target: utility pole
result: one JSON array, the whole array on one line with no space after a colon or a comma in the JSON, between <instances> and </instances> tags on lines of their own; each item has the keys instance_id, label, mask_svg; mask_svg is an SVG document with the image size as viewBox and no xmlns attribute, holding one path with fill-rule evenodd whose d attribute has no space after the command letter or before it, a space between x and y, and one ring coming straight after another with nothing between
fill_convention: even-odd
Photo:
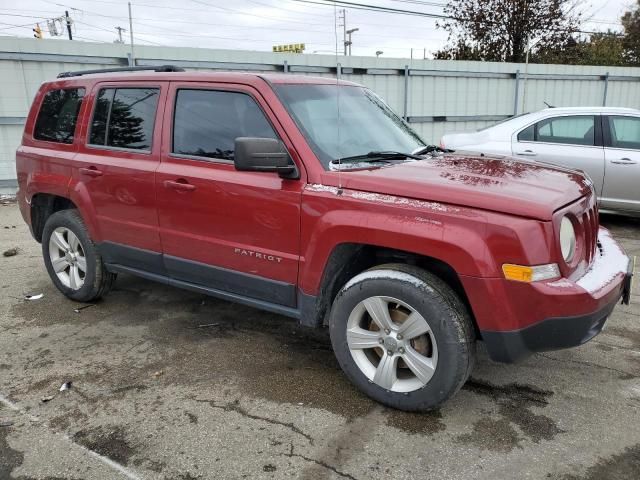
<instances>
[{"instance_id":1,"label":"utility pole","mask_svg":"<svg viewBox=\"0 0 640 480\"><path fill-rule=\"evenodd\" d=\"M115 29L117 30L118 34L118 38L116 41L116 43L123 44L124 42L122 37L122 33L127 31L123 28L119 26L116 26Z\"/></svg>"},{"instance_id":2,"label":"utility pole","mask_svg":"<svg viewBox=\"0 0 640 480\"><path fill-rule=\"evenodd\" d=\"M133 28L132 23L132 15L131 2L128 2L129 24L130 28L129 30L130 36L131 58L131 66L135 66L136 62L135 63L134 46Z\"/></svg>"},{"instance_id":3,"label":"utility pole","mask_svg":"<svg viewBox=\"0 0 640 480\"><path fill-rule=\"evenodd\" d=\"M343 33L343 55L346 56L347 52L347 41L346 20L346 10L342 8L342 17L343 23L342 21Z\"/></svg>"},{"instance_id":4,"label":"utility pole","mask_svg":"<svg viewBox=\"0 0 640 480\"><path fill-rule=\"evenodd\" d=\"M73 40L72 36L71 21L68 11L65 11L65 16L66 24L68 35L69 40Z\"/></svg>"},{"instance_id":5,"label":"utility pole","mask_svg":"<svg viewBox=\"0 0 640 480\"><path fill-rule=\"evenodd\" d=\"M522 113L526 113L525 108L526 108L527 92L528 67L529 65L529 57L531 50L540 40L540 39L534 41L530 43L530 38L527 36L525 46L526 44L525 66L524 73L523 86L522 109Z\"/></svg>"},{"instance_id":6,"label":"utility pole","mask_svg":"<svg viewBox=\"0 0 640 480\"><path fill-rule=\"evenodd\" d=\"M346 33L348 36L348 40L345 44L347 47L348 45L348 55L351 56L352 43L351 36L353 33L359 30L359 28L355 28L353 29L347 30Z\"/></svg>"}]
</instances>

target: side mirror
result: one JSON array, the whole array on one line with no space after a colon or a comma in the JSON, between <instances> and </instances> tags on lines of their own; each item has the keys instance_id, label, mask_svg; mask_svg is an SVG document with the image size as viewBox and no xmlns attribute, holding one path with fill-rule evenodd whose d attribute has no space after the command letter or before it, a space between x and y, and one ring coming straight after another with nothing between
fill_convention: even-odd
<instances>
[{"instance_id":1,"label":"side mirror","mask_svg":"<svg viewBox=\"0 0 640 480\"><path fill-rule=\"evenodd\" d=\"M296 167L283 144L279 140L270 138L238 137L235 141L234 164L237 171L277 172L282 178L300 178Z\"/></svg>"}]
</instances>

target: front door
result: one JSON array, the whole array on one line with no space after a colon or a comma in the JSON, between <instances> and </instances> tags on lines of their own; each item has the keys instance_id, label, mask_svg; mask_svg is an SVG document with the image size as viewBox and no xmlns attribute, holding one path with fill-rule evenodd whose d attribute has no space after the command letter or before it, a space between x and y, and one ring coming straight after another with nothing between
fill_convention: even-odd
<instances>
[{"instance_id":1,"label":"front door","mask_svg":"<svg viewBox=\"0 0 640 480\"><path fill-rule=\"evenodd\" d=\"M604 180L604 151L602 146L601 119L600 115L566 115L546 118L535 123L518 132L514 136L512 146L514 157L528 159L537 162L544 162L585 171L593 181L597 195L601 196Z\"/></svg>"},{"instance_id":2,"label":"front door","mask_svg":"<svg viewBox=\"0 0 640 480\"><path fill-rule=\"evenodd\" d=\"M82 134L83 141L74 160L74 175L77 179L76 188L86 191L94 210L90 216L95 219L100 241L100 248L107 262L162 274L161 248L155 194L155 172L160 164L161 109L168 87L167 82L111 82L97 84L91 93L91 108L89 121Z\"/></svg>"},{"instance_id":3,"label":"front door","mask_svg":"<svg viewBox=\"0 0 640 480\"><path fill-rule=\"evenodd\" d=\"M291 153L293 148L275 117L258 93L249 87L190 83L172 83L166 108L163 137L163 153L156 180L160 229L166 270L173 279L250 298L291 307L296 306L296 288L299 258L300 214L303 181L283 179L275 173L237 172L233 166L234 142L237 137L264 137L281 139Z\"/></svg>"},{"instance_id":4,"label":"front door","mask_svg":"<svg viewBox=\"0 0 640 480\"><path fill-rule=\"evenodd\" d=\"M640 117L621 115L607 117L605 132L605 179L602 200L602 208L635 212L640 211Z\"/></svg>"}]
</instances>

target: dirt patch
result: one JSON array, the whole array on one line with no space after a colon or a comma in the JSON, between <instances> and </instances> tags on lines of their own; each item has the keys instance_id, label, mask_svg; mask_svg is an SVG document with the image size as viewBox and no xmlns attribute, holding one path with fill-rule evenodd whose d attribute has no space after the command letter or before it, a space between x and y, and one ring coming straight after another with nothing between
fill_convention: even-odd
<instances>
[{"instance_id":1,"label":"dirt patch","mask_svg":"<svg viewBox=\"0 0 640 480\"><path fill-rule=\"evenodd\" d=\"M0 364L0 370L9 370L11 369L11 365L7 364Z\"/></svg>"},{"instance_id":2,"label":"dirt patch","mask_svg":"<svg viewBox=\"0 0 640 480\"><path fill-rule=\"evenodd\" d=\"M592 340L592 343L594 343L598 349L605 352L609 352L613 350L613 347L612 347L608 345L597 342L593 342Z\"/></svg>"},{"instance_id":3,"label":"dirt patch","mask_svg":"<svg viewBox=\"0 0 640 480\"><path fill-rule=\"evenodd\" d=\"M45 390L50 390L54 393L59 387L59 376L49 376L37 381L32 383L25 389L25 393L30 393L37 392Z\"/></svg>"},{"instance_id":4,"label":"dirt patch","mask_svg":"<svg viewBox=\"0 0 640 480\"><path fill-rule=\"evenodd\" d=\"M61 432L67 431L70 427L74 426L78 428L78 424L86 421L89 417L86 413L82 412L79 407L75 407L75 408L64 413L56 416L49 420L49 425L54 431Z\"/></svg>"},{"instance_id":5,"label":"dirt patch","mask_svg":"<svg viewBox=\"0 0 640 480\"><path fill-rule=\"evenodd\" d=\"M24 459L24 453L12 449L8 444L7 437L11 429L9 428L0 428L0 479L9 479L12 471L17 467L21 465Z\"/></svg>"},{"instance_id":6,"label":"dirt patch","mask_svg":"<svg viewBox=\"0 0 640 480\"><path fill-rule=\"evenodd\" d=\"M404 431L410 434L414 434L431 435L446 429L446 427L442 420L442 414L438 411L419 413L402 412L402 411L388 409L385 413L387 418L387 425Z\"/></svg>"},{"instance_id":7,"label":"dirt patch","mask_svg":"<svg viewBox=\"0 0 640 480\"><path fill-rule=\"evenodd\" d=\"M498 420L486 417L475 422L471 433L458 436L456 440L462 443L473 445L480 449L504 453L508 453L518 446L519 440L518 434L508 419L503 418Z\"/></svg>"},{"instance_id":8,"label":"dirt patch","mask_svg":"<svg viewBox=\"0 0 640 480\"><path fill-rule=\"evenodd\" d=\"M634 346L640 347L640 331L629 329L631 328L619 327L609 327L606 331L607 334L611 334L624 339L631 341Z\"/></svg>"},{"instance_id":9,"label":"dirt patch","mask_svg":"<svg viewBox=\"0 0 640 480\"><path fill-rule=\"evenodd\" d=\"M506 420L518 426L524 435L537 444L542 440L551 440L558 434L563 432L551 418L541 414L537 414L531 411L531 407L544 407L548 405L548 399L554 392L539 389L528 385L512 384L500 386L474 379L470 379L463 388L476 394L486 396L495 401L499 408L498 412Z\"/></svg>"},{"instance_id":10,"label":"dirt patch","mask_svg":"<svg viewBox=\"0 0 640 480\"><path fill-rule=\"evenodd\" d=\"M194 414L190 412L184 412L188 419L191 424L198 424L198 417Z\"/></svg>"},{"instance_id":11,"label":"dirt patch","mask_svg":"<svg viewBox=\"0 0 640 480\"><path fill-rule=\"evenodd\" d=\"M599 480L603 479L614 480L622 480L638 478L640 470L640 443L626 449L621 453L602 460L588 468L584 475L578 476L572 474L561 477L562 480Z\"/></svg>"},{"instance_id":12,"label":"dirt patch","mask_svg":"<svg viewBox=\"0 0 640 480\"><path fill-rule=\"evenodd\" d=\"M137 459L132 462L134 466L144 468L157 473L161 473L166 467L166 463L147 459Z\"/></svg>"},{"instance_id":13,"label":"dirt patch","mask_svg":"<svg viewBox=\"0 0 640 480\"><path fill-rule=\"evenodd\" d=\"M22 476L17 480L85 480L77 477L57 477L50 476L34 478L35 477L26 477Z\"/></svg>"},{"instance_id":14,"label":"dirt patch","mask_svg":"<svg viewBox=\"0 0 640 480\"><path fill-rule=\"evenodd\" d=\"M193 474L187 473L182 473L184 474L180 474L176 477L174 477L178 480L200 480L202 477L200 475L196 476L191 475Z\"/></svg>"},{"instance_id":15,"label":"dirt patch","mask_svg":"<svg viewBox=\"0 0 640 480\"><path fill-rule=\"evenodd\" d=\"M149 387L146 385L140 384L137 384L133 385L128 385L116 388L112 390L113 395L122 394L132 391L136 391L138 392L147 390Z\"/></svg>"},{"instance_id":16,"label":"dirt patch","mask_svg":"<svg viewBox=\"0 0 640 480\"><path fill-rule=\"evenodd\" d=\"M135 452L127 440L124 431L121 427L101 427L103 426L92 429L79 431L73 437L74 441L87 448L120 464L127 465L130 458Z\"/></svg>"}]
</instances>

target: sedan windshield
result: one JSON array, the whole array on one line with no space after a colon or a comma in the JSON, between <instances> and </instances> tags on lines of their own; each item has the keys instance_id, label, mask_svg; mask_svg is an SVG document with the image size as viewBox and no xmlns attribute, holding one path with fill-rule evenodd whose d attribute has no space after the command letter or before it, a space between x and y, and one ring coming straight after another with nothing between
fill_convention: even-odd
<instances>
[{"instance_id":1,"label":"sedan windshield","mask_svg":"<svg viewBox=\"0 0 640 480\"><path fill-rule=\"evenodd\" d=\"M302 85L282 84L274 86L277 92L317 156L326 168L344 158L365 156L371 152L411 152L426 146L419 136L376 95L364 87L341 85Z\"/></svg>"}]
</instances>

